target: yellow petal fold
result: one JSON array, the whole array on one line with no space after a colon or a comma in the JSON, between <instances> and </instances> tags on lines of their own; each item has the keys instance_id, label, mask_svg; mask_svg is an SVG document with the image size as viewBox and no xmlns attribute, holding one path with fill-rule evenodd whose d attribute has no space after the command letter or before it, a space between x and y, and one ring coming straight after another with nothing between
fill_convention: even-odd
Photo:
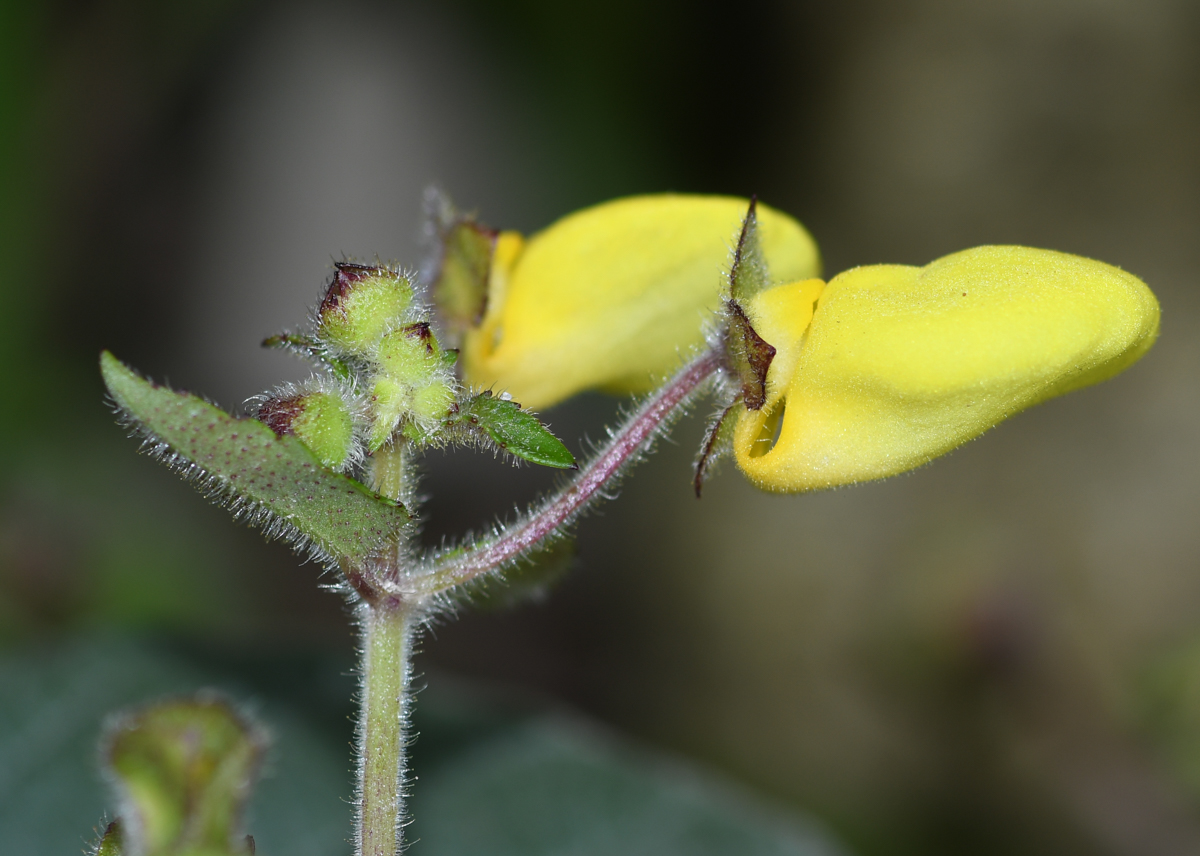
<instances>
[{"instance_id":1,"label":"yellow petal fold","mask_svg":"<svg viewBox=\"0 0 1200 856\"><path fill-rule=\"evenodd\" d=\"M663 194L620 199L572 214L524 242L516 233L501 233L493 256L486 313L480 326L465 335L462 358L466 380L476 386L508 391L528 408L544 408L589 387L625 392L650 390L681 363L681 354L703 341L703 327L719 306L730 249L749 201L732 197ZM820 263L816 244L801 225L785 214L760 204L758 214L763 250L774 282L785 282L818 276Z\"/></svg>"},{"instance_id":2,"label":"yellow petal fold","mask_svg":"<svg viewBox=\"0 0 1200 856\"><path fill-rule=\"evenodd\" d=\"M1012 246L987 246L956 253L922 267L874 266L852 269L832 279L821 293L811 323L790 363L773 365L767 381L776 392L760 412L743 411L735 430L734 445L738 466L762 489L790 492L807 491L889 476L919 466L980 434L1007 417L1044 400L1111 377L1139 358L1152 344L1158 332L1159 308L1154 296L1141 280L1113 266L1063 253Z\"/></svg>"}]
</instances>

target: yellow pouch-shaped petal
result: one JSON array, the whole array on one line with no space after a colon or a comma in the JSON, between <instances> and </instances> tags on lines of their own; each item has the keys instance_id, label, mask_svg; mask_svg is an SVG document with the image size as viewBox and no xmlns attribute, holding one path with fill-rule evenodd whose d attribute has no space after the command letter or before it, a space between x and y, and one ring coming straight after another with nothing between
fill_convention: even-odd
<instances>
[{"instance_id":1,"label":"yellow pouch-shaped petal","mask_svg":"<svg viewBox=\"0 0 1200 856\"><path fill-rule=\"evenodd\" d=\"M680 364L681 353L703 341L703 326L718 307L731 247L749 201L726 196L652 195L617 200L572 214L530 238L523 246L515 233L502 233L493 258L487 308L481 327L468 333L463 344L463 366L468 383L508 391L527 407L543 408L590 387L619 391L647 391ZM763 250L774 281L786 282L819 275L819 255L814 241L797 221L765 205L757 206Z\"/></svg>"},{"instance_id":2,"label":"yellow pouch-shaped petal","mask_svg":"<svg viewBox=\"0 0 1200 856\"><path fill-rule=\"evenodd\" d=\"M1139 279L1110 265L1057 252L1010 246L989 246L956 253L923 267L875 266L854 269L832 279L822 293L790 378L774 378L787 392L760 412L742 412L735 430L734 445L738 466L762 489L791 492L812 490L893 475L920 465L978 435L1005 418L1046 399L1106 379L1134 362L1151 346L1158 332L1159 309L1155 297Z\"/></svg>"}]
</instances>

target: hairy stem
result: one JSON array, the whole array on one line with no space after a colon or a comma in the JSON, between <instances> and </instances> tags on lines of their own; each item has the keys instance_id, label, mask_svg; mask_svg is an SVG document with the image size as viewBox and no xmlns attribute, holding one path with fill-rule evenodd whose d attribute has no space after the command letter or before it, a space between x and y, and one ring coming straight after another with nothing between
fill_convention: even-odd
<instances>
[{"instance_id":1,"label":"hairy stem","mask_svg":"<svg viewBox=\"0 0 1200 856\"><path fill-rule=\"evenodd\" d=\"M371 487L378 493L404 504L410 511L415 511L412 453L406 440L398 439L382 447L371 455L370 472Z\"/></svg>"},{"instance_id":2,"label":"hairy stem","mask_svg":"<svg viewBox=\"0 0 1200 856\"><path fill-rule=\"evenodd\" d=\"M535 510L498 534L467 549L446 554L426 573L414 582L421 595L429 595L466 583L482 574L516 560L568 524L592 502L601 497L614 478L646 451L660 433L719 368L722 359L716 351L707 351L687 365L655 393L617 430L599 453L561 490L550 496Z\"/></svg>"},{"instance_id":3,"label":"hairy stem","mask_svg":"<svg viewBox=\"0 0 1200 856\"><path fill-rule=\"evenodd\" d=\"M376 602L365 602L360 606L363 637L361 706L358 725L358 781L356 831L356 856L394 856L399 852L404 811L404 783L408 692L414 612L410 605L385 597Z\"/></svg>"}]
</instances>

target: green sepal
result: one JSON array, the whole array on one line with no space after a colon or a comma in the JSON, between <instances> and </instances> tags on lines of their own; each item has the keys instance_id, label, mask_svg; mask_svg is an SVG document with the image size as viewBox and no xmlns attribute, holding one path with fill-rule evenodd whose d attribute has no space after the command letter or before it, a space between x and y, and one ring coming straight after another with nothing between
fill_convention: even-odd
<instances>
[{"instance_id":1,"label":"green sepal","mask_svg":"<svg viewBox=\"0 0 1200 856\"><path fill-rule=\"evenodd\" d=\"M448 422L449 426L460 426L483 433L488 439L502 450L522 459L541 465L565 469L577 467L573 454L530 412L523 410L517 402L494 396L489 390L462 399Z\"/></svg>"},{"instance_id":2,"label":"green sepal","mask_svg":"<svg viewBox=\"0 0 1200 856\"><path fill-rule=\"evenodd\" d=\"M764 290L770 285L769 271L759 240L756 206L756 196L751 201L743 221L729 275L730 293L731 299L744 301Z\"/></svg>"},{"instance_id":3,"label":"green sepal","mask_svg":"<svg viewBox=\"0 0 1200 856\"><path fill-rule=\"evenodd\" d=\"M226 702L208 693L193 697L164 701L118 717L109 724L101 748L106 770L118 793L123 850L149 856L180 856L198 854L217 856L244 856L252 851L249 840L238 827L267 741L263 731L234 710Z\"/></svg>"},{"instance_id":4,"label":"green sepal","mask_svg":"<svg viewBox=\"0 0 1200 856\"><path fill-rule=\"evenodd\" d=\"M435 303L450 335L455 338L481 322L487 306L488 286L492 257L498 232L475 221L472 217L459 214L445 197L439 194L431 203L432 226L439 244L440 254L431 292Z\"/></svg>"},{"instance_id":5,"label":"green sepal","mask_svg":"<svg viewBox=\"0 0 1200 856\"><path fill-rule=\"evenodd\" d=\"M736 416L739 399L732 404L720 411L710 423L694 464L693 487L697 498L701 497L703 485L721 458L732 452L732 439L737 420Z\"/></svg>"},{"instance_id":6,"label":"green sepal","mask_svg":"<svg viewBox=\"0 0 1200 856\"><path fill-rule=\"evenodd\" d=\"M107 825L101 838L91 852L91 856L124 856L125 852L124 845L124 837L121 825L119 821L114 820Z\"/></svg>"},{"instance_id":7,"label":"green sepal","mask_svg":"<svg viewBox=\"0 0 1200 856\"><path fill-rule=\"evenodd\" d=\"M107 352L101 355L101 370L113 400L147 438L153 453L163 457L186 477L210 489L212 498L267 530L267 535L301 543L311 542L318 557L332 565L345 560L358 567L369 563L388 543L394 543L410 518L404 506L377 494L351 478L325 469L299 438L289 435L277 436L269 427L255 419L237 419L196 396L149 383Z\"/></svg>"},{"instance_id":8,"label":"green sepal","mask_svg":"<svg viewBox=\"0 0 1200 856\"><path fill-rule=\"evenodd\" d=\"M769 369L777 350L757 333L745 311L737 299L728 299L725 306L728 326L725 341L728 356L738 374L741 385L741 397L748 410L760 410L766 402L766 382Z\"/></svg>"},{"instance_id":9,"label":"green sepal","mask_svg":"<svg viewBox=\"0 0 1200 856\"><path fill-rule=\"evenodd\" d=\"M729 275L729 295L725 301L725 318L728 325L725 340L727 355L741 382L743 403L750 410L760 410L766 401L766 377L776 349L759 336L744 308L749 299L770 286L769 270L759 240L756 206L756 197L752 197L739 234ZM703 473L698 469L696 484L697 496L703 479Z\"/></svg>"}]
</instances>

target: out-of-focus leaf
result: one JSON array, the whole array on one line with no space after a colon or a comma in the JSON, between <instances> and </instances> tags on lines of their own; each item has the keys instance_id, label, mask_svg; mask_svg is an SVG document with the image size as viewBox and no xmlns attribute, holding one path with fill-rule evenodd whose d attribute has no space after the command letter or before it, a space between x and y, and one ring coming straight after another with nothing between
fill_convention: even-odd
<instances>
[{"instance_id":1,"label":"out-of-focus leaf","mask_svg":"<svg viewBox=\"0 0 1200 856\"><path fill-rule=\"evenodd\" d=\"M408 829L415 851L427 856L607 856L842 856L846 853L813 822L763 806L746 793L708 773L625 742L577 717L543 714L505 720L485 717L473 705L487 704L485 699L467 697L462 709L446 703L430 700L425 721L421 720L422 696L416 720L424 741L435 742L456 725L461 729L454 744L440 743L441 757L424 763L423 742L417 743L414 769L420 779L411 805L414 822Z\"/></svg>"},{"instance_id":2,"label":"out-of-focus leaf","mask_svg":"<svg viewBox=\"0 0 1200 856\"><path fill-rule=\"evenodd\" d=\"M102 636L64 645L41 644L0 658L0 852L32 856L78 854L99 834L91 832L101 816L115 817L117 808L99 773L96 747L105 722L114 711L168 695L179 695L214 686L232 698L251 700L272 737L261 781L255 787L248 814L260 856L348 856L352 817L346 801L352 792L349 764L350 717L347 703L355 684L341 660L316 668L307 663L267 663L251 675L140 644Z\"/></svg>"},{"instance_id":3,"label":"out-of-focus leaf","mask_svg":"<svg viewBox=\"0 0 1200 856\"><path fill-rule=\"evenodd\" d=\"M481 432L499 448L515 456L537 464L558 468L571 468L576 466L574 457L560 441L531 413L522 409L517 402L493 396L489 390L462 401L452 423Z\"/></svg>"},{"instance_id":4,"label":"out-of-focus leaf","mask_svg":"<svg viewBox=\"0 0 1200 856\"><path fill-rule=\"evenodd\" d=\"M403 506L371 492L356 480L325 470L299 439L287 435L280 437L256 419L237 419L193 395L150 384L105 351L101 358L102 371L112 397L151 441L153 452L162 456L183 475L203 485L214 499L265 528L269 536L282 537L294 543L312 543L318 556L328 562L344 558L357 565L365 564L386 544L395 539L410 518Z\"/></svg>"},{"instance_id":5,"label":"out-of-focus leaf","mask_svg":"<svg viewBox=\"0 0 1200 856\"><path fill-rule=\"evenodd\" d=\"M414 795L407 838L421 856L561 856L643 856L842 856L846 854L811 819L770 807L713 774L630 744L576 716L551 714L485 694L435 672L415 709ZM350 831L349 718L342 702L354 689L344 663L327 662L322 667L270 660L220 665L113 639L89 639L66 647L32 649L0 658L0 839L8 852L29 856L54 856L80 852L97 818L113 809L96 774L95 743L107 712L146 699L215 685L236 698L252 698L273 736L263 779L255 789L249 814L260 856L348 856Z\"/></svg>"},{"instance_id":6,"label":"out-of-focus leaf","mask_svg":"<svg viewBox=\"0 0 1200 856\"><path fill-rule=\"evenodd\" d=\"M120 797L119 818L131 840L131 850L149 855L203 852L238 854L247 852L245 839L238 827L267 738L262 730L232 709L228 702L208 692L192 697L161 701L111 720L103 742L103 755Z\"/></svg>"}]
</instances>

